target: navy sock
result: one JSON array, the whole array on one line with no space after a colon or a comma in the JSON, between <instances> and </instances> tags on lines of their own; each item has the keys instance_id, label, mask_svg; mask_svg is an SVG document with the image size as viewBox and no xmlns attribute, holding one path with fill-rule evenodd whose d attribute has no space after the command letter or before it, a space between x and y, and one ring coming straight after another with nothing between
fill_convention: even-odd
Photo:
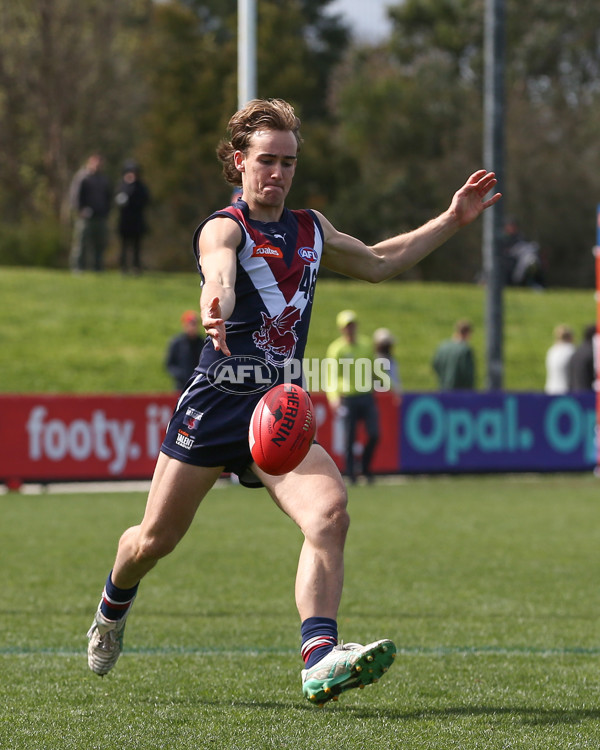
<instances>
[{"instance_id":1,"label":"navy sock","mask_svg":"<svg viewBox=\"0 0 600 750\"><path fill-rule=\"evenodd\" d=\"M102 613L107 619L114 620L121 620L127 613L132 604L137 592L139 584L129 589L121 589L114 585L112 581L112 570L107 579L103 593L100 608Z\"/></svg>"},{"instance_id":2,"label":"navy sock","mask_svg":"<svg viewBox=\"0 0 600 750\"><path fill-rule=\"evenodd\" d=\"M302 640L301 655L305 662L305 667L310 668L331 651L338 641L338 633L336 620L323 617L311 617L303 621L301 627L301 634Z\"/></svg>"}]
</instances>

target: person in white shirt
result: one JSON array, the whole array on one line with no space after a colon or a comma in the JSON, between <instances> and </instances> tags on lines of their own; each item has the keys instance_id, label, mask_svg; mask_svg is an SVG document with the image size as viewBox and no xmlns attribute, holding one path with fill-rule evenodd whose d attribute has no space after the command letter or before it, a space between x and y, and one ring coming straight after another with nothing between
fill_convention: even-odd
<instances>
[{"instance_id":1,"label":"person in white shirt","mask_svg":"<svg viewBox=\"0 0 600 750\"><path fill-rule=\"evenodd\" d=\"M573 330L568 325L561 324L556 327L554 331L555 342L547 351L545 363L546 369L545 393L553 395L568 393L568 364L575 350Z\"/></svg>"}]
</instances>

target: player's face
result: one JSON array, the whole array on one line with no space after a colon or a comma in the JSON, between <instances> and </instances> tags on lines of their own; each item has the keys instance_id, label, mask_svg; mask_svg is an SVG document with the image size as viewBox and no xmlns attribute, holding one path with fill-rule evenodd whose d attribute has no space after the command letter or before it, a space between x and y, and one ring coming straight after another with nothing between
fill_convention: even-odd
<instances>
[{"instance_id":1,"label":"player's face","mask_svg":"<svg viewBox=\"0 0 600 750\"><path fill-rule=\"evenodd\" d=\"M236 166L242 175L243 187L243 196L250 208L282 209L292 183L297 161L297 143L295 137L291 131L265 130L254 133L246 153L237 150L234 156Z\"/></svg>"}]
</instances>

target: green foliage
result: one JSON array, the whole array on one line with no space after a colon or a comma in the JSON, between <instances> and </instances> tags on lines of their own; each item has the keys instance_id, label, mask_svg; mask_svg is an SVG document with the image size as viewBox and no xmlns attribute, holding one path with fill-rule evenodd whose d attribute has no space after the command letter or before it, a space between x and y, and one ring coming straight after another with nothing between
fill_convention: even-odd
<instances>
[{"instance_id":1,"label":"green foliage","mask_svg":"<svg viewBox=\"0 0 600 750\"><path fill-rule=\"evenodd\" d=\"M458 75L458 71L473 63L473 36L466 36L464 15L457 8L453 13L464 21L455 27L455 35L462 31L463 47L456 51L456 42L448 47L445 33L436 34L437 26L430 24L431 16L441 12L438 5L413 2L396 11L397 28L388 45L377 49L359 49L349 59L340 74L337 108L340 122L339 133L342 142L354 156L359 178L348 182L338 192L331 214L351 232L371 243L402 231L413 229L447 207L454 192L481 163L481 113L479 80ZM430 256L415 269L420 278L473 281L478 271L478 239L476 234L466 233L451 245L453 264L448 263L444 254ZM439 24L448 25L452 21L444 17ZM357 207L349 213L348 206Z\"/></svg>"},{"instance_id":2,"label":"green foliage","mask_svg":"<svg viewBox=\"0 0 600 750\"><path fill-rule=\"evenodd\" d=\"M44 223L34 222L4 225L0 234L0 266L58 267L65 264L65 241L64 234L59 224L47 219Z\"/></svg>"},{"instance_id":3,"label":"green foliage","mask_svg":"<svg viewBox=\"0 0 600 750\"><path fill-rule=\"evenodd\" d=\"M0 31L3 41L0 56L0 116L3 126L0 130L0 219L14 222L49 216L66 221L66 205L70 178L92 150L101 151L115 171L139 137L137 127L145 93L135 63L135 56L147 27L148 7L146 0L57 0L42 3L32 0L15 3L3 0L0 16Z\"/></svg>"},{"instance_id":4,"label":"green foliage","mask_svg":"<svg viewBox=\"0 0 600 750\"><path fill-rule=\"evenodd\" d=\"M0 272L0 297L3 302L2 346L0 350L1 392L44 392L158 392L171 390L171 382L163 365L168 340L179 331L179 317L186 308L196 308L200 291L197 274L152 274L131 278L113 272L73 276L63 271L4 269ZM485 289L474 285L392 282L374 287L365 283L322 278L318 284L306 356L325 358L328 344L336 337L335 318L338 311L351 306L358 312L362 332L369 336L377 327L386 326L394 332L404 388L408 391L434 390L437 386L430 363L436 345L451 334L454 321L467 316L474 322L473 344L478 365L478 388L485 386ZM542 390L545 378L544 359L556 323L569 323L578 335L595 316L595 302L592 290L551 290L541 293L510 288L504 298L504 327L505 387L510 390Z\"/></svg>"},{"instance_id":5,"label":"green foliage","mask_svg":"<svg viewBox=\"0 0 600 750\"><path fill-rule=\"evenodd\" d=\"M143 57L143 68L147 71L148 105L144 116L145 134L138 151L155 198L153 231L148 241L157 268L183 270L188 257L171 252L174 239L187 248L191 231L206 215L230 201L231 189L223 180L215 152L218 143L226 134L227 122L237 106L237 69L236 4L170 3L158 5L154 13L152 30ZM343 28L322 15L326 2L289 0L283 3L266 0L258 4L258 96L285 97L297 107L303 121L303 131L310 145L302 152L302 164L292 198L301 202L314 197L320 200L334 192L336 184L336 150L332 144L332 131L326 128L327 117L326 100L328 78L347 41Z\"/></svg>"},{"instance_id":6,"label":"green foliage","mask_svg":"<svg viewBox=\"0 0 600 750\"><path fill-rule=\"evenodd\" d=\"M168 207L169 215L162 218L167 228L180 227L187 230L226 199L227 191L220 176L220 170L214 151L224 130L224 113L235 109L235 90L224 90L222 96L215 96L215 92L224 87L224 80L231 79L235 69L235 42L232 36L222 38L225 32L211 29L210 20L205 21L192 10L178 3L168 3L156 7L153 33L145 50L144 62L149 74L149 104L144 118L145 136L140 148L141 157L147 169L148 180L158 203Z\"/></svg>"},{"instance_id":7,"label":"green foliage","mask_svg":"<svg viewBox=\"0 0 600 750\"><path fill-rule=\"evenodd\" d=\"M66 232L69 221L67 199L70 178L92 150L103 152L113 182L126 156L139 159L154 198L145 248L154 270L185 270L190 233L200 220L229 201L230 189L222 179L214 151L237 104L237 3L233 0L90 0L2 1L0 71L0 220L12 224L60 220ZM259 0L258 7L258 96L289 98L302 118L305 141L290 202L320 209L342 229L370 242L416 227L448 206L453 193L482 162L484 3L480 0L406 0L391 5L393 28L389 38L376 45L350 43L348 31L327 0ZM600 158L596 133L600 112L600 55L596 31L600 24L600 5L554 0L506 1L506 159L502 211L518 218L525 236L541 244L551 284L586 287L593 271L594 216L600 193ZM415 279L472 282L479 269L479 234L472 230L449 242L449 254L433 254L415 269Z\"/></svg>"},{"instance_id":8,"label":"green foliage","mask_svg":"<svg viewBox=\"0 0 600 750\"><path fill-rule=\"evenodd\" d=\"M55 747L64 750L98 749L263 750L274 748L461 750L597 749L600 728L597 704L598 637L597 578L593 564L600 540L597 516L597 480L591 476L422 478L350 489L349 506L352 522L346 550L346 584L339 617L340 637L347 641L391 637L400 648L396 663L378 685L348 692L322 710L311 707L300 692L299 624L293 598L293 579L302 536L263 491L223 485L205 500L183 542L144 580L127 626L124 653L113 672L100 680L86 668L85 639L121 531L140 520L146 498L142 493L50 494L43 496L0 496L0 541L3 569L2 640L0 644L0 745L8 750Z\"/></svg>"},{"instance_id":9,"label":"green foliage","mask_svg":"<svg viewBox=\"0 0 600 750\"><path fill-rule=\"evenodd\" d=\"M343 216L345 205L360 205L350 217L352 232L375 240L398 229L415 228L426 216L444 210L451 194L471 171L481 166L482 134L482 71L484 3L464 0L407 0L392 7L394 26L390 41L377 48L356 48L336 78L336 111L340 119L340 139L356 155L357 182L341 189L333 208L336 217ZM600 115L600 97L597 86L600 57L595 31L600 21L598 6L570 5L567 12L561 1L521 3L511 0L506 3L507 29L506 66L506 157L503 211L518 218L526 236L542 245L551 284L586 286L594 269L590 250L594 242L594 217L600 189L600 158L589 129ZM418 267L422 278L471 281L477 248L472 233L452 245L452 255L434 254Z\"/></svg>"}]
</instances>

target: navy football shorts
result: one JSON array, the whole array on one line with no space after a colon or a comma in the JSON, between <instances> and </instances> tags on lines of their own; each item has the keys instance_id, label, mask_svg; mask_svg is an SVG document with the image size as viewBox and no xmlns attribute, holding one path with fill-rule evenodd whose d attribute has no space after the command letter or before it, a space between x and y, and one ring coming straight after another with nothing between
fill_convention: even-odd
<instances>
[{"instance_id":1,"label":"navy football shorts","mask_svg":"<svg viewBox=\"0 0 600 750\"><path fill-rule=\"evenodd\" d=\"M241 483L247 486L262 486L261 482L249 469L253 462L248 441L248 430L253 411L263 392L235 393L224 392L213 386L202 373L190 381L178 402L171 419L161 449L165 454L186 463L202 467L224 466L225 471L237 474Z\"/></svg>"}]
</instances>

